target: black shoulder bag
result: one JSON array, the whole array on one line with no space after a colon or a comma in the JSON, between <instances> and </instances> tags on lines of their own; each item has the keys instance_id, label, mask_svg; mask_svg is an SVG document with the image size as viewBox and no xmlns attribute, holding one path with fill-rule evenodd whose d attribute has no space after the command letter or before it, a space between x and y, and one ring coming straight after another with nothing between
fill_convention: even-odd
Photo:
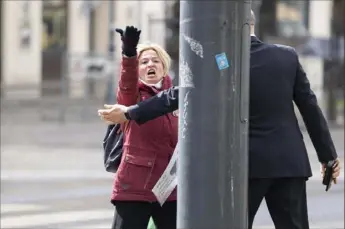
<instances>
[{"instance_id":1,"label":"black shoulder bag","mask_svg":"<svg viewBox=\"0 0 345 229\"><path fill-rule=\"evenodd\" d=\"M116 124L112 125L108 125L106 133L103 141L104 157L104 165L105 169L107 172L116 173L121 162L121 160L123 152L123 143L124 133L121 129L121 124ZM124 124L124 129L125 131L129 123L129 121ZM140 94L139 92L138 101L139 103L140 101Z\"/></svg>"},{"instance_id":2,"label":"black shoulder bag","mask_svg":"<svg viewBox=\"0 0 345 229\"><path fill-rule=\"evenodd\" d=\"M121 131L121 126L120 124L117 124L113 125L109 125L107 129L106 134L103 141L104 157L104 163L105 169L107 172L116 173L120 164L123 152L123 140L124 134L122 130ZM124 124L127 125L128 123Z\"/></svg>"}]
</instances>

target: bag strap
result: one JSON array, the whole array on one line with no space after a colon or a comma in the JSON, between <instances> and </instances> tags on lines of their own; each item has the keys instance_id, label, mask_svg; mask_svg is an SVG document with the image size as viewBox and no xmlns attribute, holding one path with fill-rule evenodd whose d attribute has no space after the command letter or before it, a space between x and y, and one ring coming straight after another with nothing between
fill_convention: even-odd
<instances>
[{"instance_id":1,"label":"bag strap","mask_svg":"<svg viewBox=\"0 0 345 229\"><path fill-rule=\"evenodd\" d=\"M123 132L125 133L128 127L130 120L129 120L124 123ZM141 100L141 95L140 91L138 93L137 102L138 104Z\"/></svg>"}]
</instances>

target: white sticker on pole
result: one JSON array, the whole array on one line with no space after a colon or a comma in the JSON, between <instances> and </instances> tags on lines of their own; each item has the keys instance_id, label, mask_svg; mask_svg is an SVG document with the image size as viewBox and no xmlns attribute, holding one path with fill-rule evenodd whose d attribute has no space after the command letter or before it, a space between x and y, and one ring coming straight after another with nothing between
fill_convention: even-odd
<instances>
[{"instance_id":1,"label":"white sticker on pole","mask_svg":"<svg viewBox=\"0 0 345 229\"><path fill-rule=\"evenodd\" d=\"M156 197L161 206L163 205L170 195L174 190L177 185L177 164L178 144L177 144L174 151L173 155L167 167L160 178L157 182L155 186L153 187L152 191Z\"/></svg>"}]
</instances>

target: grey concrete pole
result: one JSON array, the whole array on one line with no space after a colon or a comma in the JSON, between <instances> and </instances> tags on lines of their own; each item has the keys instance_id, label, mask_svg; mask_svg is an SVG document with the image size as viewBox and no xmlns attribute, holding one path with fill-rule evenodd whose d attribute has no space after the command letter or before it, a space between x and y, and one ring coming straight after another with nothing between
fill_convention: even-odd
<instances>
[{"instance_id":1,"label":"grey concrete pole","mask_svg":"<svg viewBox=\"0 0 345 229\"><path fill-rule=\"evenodd\" d=\"M193 0L181 1L180 16L180 84L179 107L180 111L178 177L178 195L177 228L182 229L203 229L216 228L243 229L247 228L247 200L248 168L247 141L249 90L249 58L250 36L249 26L251 1L239 0L199 1Z\"/></svg>"}]
</instances>

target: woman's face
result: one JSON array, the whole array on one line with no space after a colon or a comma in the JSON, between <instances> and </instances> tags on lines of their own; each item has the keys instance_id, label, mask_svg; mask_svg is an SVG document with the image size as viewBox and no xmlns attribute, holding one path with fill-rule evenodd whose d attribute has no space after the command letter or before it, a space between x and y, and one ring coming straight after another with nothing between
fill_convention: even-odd
<instances>
[{"instance_id":1,"label":"woman's face","mask_svg":"<svg viewBox=\"0 0 345 229\"><path fill-rule=\"evenodd\" d=\"M139 75L142 80L149 84L155 84L159 82L164 76L163 64L160 58L158 57L157 53L153 50L147 50L143 52L142 53L139 59Z\"/></svg>"}]
</instances>

